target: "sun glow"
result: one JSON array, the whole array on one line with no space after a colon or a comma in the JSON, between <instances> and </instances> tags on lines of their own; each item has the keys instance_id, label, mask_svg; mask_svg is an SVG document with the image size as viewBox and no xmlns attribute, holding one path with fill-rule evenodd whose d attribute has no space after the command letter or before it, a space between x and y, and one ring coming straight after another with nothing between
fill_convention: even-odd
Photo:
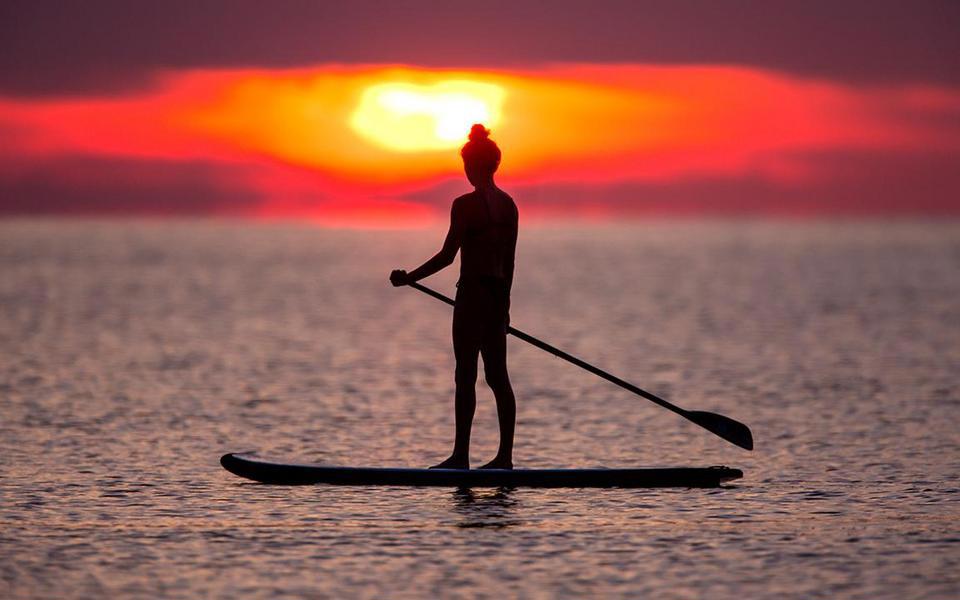
<instances>
[{"instance_id":1,"label":"sun glow","mask_svg":"<svg viewBox=\"0 0 960 600\"><path fill-rule=\"evenodd\" d=\"M957 152L960 92L952 88L857 89L839 84L738 67L627 65L560 65L535 70L475 71L386 66L320 66L303 69L171 71L154 89L122 96L34 99L0 98L0 181L29 182L47 168L67 190L80 190L82 202L97 195L86 190L151 189L172 180L175 194L208 188L217 195L211 211L262 210L261 215L321 215L329 221L397 222L404 213L415 219L438 213L434 198L465 186L458 150L474 121L488 126L505 154L498 177L508 187L535 191L540 211L625 211L652 206L646 199L592 200L585 186L602 185L616 195L620 185L693 186L712 180L757 182L772 189L798 190L803 183L847 182L846 163L832 160L860 152ZM582 190L582 200L553 200L548 190ZM676 206L712 207L711 195L694 190L691 203ZM20 194L15 192L0 195L0 211ZM114 201L121 205L128 199L116 191ZM151 200L161 212L167 203Z\"/></svg>"},{"instance_id":2,"label":"sun glow","mask_svg":"<svg viewBox=\"0 0 960 600\"><path fill-rule=\"evenodd\" d=\"M382 147L401 152L437 151L455 148L464 142L472 124L480 122L492 128L499 122L505 93L503 88L493 84L459 80L449 80L426 86L398 82L373 85L366 89L351 119L351 128L364 138Z\"/></svg>"}]
</instances>

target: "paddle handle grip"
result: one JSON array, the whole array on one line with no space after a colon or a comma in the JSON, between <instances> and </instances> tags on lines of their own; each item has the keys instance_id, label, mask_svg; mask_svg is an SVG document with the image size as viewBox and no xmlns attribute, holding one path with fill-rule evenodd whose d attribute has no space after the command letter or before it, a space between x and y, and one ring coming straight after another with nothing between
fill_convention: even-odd
<instances>
[{"instance_id":1,"label":"paddle handle grip","mask_svg":"<svg viewBox=\"0 0 960 600\"><path fill-rule=\"evenodd\" d=\"M689 418L687 411L661 398L588 363L541 340L511 326L507 328L508 333L528 343L617 385L680 415ZM408 285L451 306L455 306L455 301L444 295L413 281Z\"/></svg>"}]
</instances>

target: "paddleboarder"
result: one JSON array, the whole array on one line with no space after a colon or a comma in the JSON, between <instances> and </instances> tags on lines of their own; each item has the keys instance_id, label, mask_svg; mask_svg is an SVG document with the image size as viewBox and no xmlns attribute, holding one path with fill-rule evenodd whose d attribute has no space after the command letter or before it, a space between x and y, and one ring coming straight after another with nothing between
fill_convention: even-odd
<instances>
[{"instance_id":1,"label":"paddleboarder","mask_svg":"<svg viewBox=\"0 0 960 600\"><path fill-rule=\"evenodd\" d=\"M478 355L482 355L485 378L496 398L500 435L499 449L494 459L480 468L511 469L516 407L506 363L506 339L518 227L518 211L513 199L494 184L494 175L501 161L501 151L482 124L474 124L471 129L468 141L461 150L465 173L474 190L455 199L452 205L449 231L440 251L412 272L394 269L389 279L394 286L403 286L427 277L452 264L459 250L461 254L461 266L455 301L452 330L455 359L455 409L456 429L454 447L450 457L433 468L469 469L469 444L476 402L475 387L478 369Z\"/></svg>"}]
</instances>

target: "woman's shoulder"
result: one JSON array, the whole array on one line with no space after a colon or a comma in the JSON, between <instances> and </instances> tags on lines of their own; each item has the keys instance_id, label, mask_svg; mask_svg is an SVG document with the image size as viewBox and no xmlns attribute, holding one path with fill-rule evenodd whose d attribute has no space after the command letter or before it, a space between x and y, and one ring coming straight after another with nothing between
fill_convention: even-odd
<instances>
[{"instance_id":1,"label":"woman's shoulder","mask_svg":"<svg viewBox=\"0 0 960 600\"><path fill-rule=\"evenodd\" d=\"M509 207L515 219L518 215L518 209L516 204L513 198L509 194L502 190L499 190L502 195L503 201Z\"/></svg>"},{"instance_id":2,"label":"woman's shoulder","mask_svg":"<svg viewBox=\"0 0 960 600\"><path fill-rule=\"evenodd\" d=\"M454 205L461 204L467 202L472 199L476 192L467 192L455 198L453 202Z\"/></svg>"}]
</instances>

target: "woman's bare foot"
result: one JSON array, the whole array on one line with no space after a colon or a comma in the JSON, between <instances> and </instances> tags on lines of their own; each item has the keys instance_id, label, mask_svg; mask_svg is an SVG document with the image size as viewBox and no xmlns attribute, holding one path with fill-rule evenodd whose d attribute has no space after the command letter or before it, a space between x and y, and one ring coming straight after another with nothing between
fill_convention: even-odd
<instances>
[{"instance_id":1,"label":"woman's bare foot","mask_svg":"<svg viewBox=\"0 0 960 600\"><path fill-rule=\"evenodd\" d=\"M507 458L495 457L493 460L484 465L479 468L482 469L498 469L513 470L512 458Z\"/></svg>"},{"instance_id":2,"label":"woman's bare foot","mask_svg":"<svg viewBox=\"0 0 960 600\"><path fill-rule=\"evenodd\" d=\"M469 459L452 456L444 461L436 465L429 467L431 469L458 469L469 470Z\"/></svg>"}]
</instances>

